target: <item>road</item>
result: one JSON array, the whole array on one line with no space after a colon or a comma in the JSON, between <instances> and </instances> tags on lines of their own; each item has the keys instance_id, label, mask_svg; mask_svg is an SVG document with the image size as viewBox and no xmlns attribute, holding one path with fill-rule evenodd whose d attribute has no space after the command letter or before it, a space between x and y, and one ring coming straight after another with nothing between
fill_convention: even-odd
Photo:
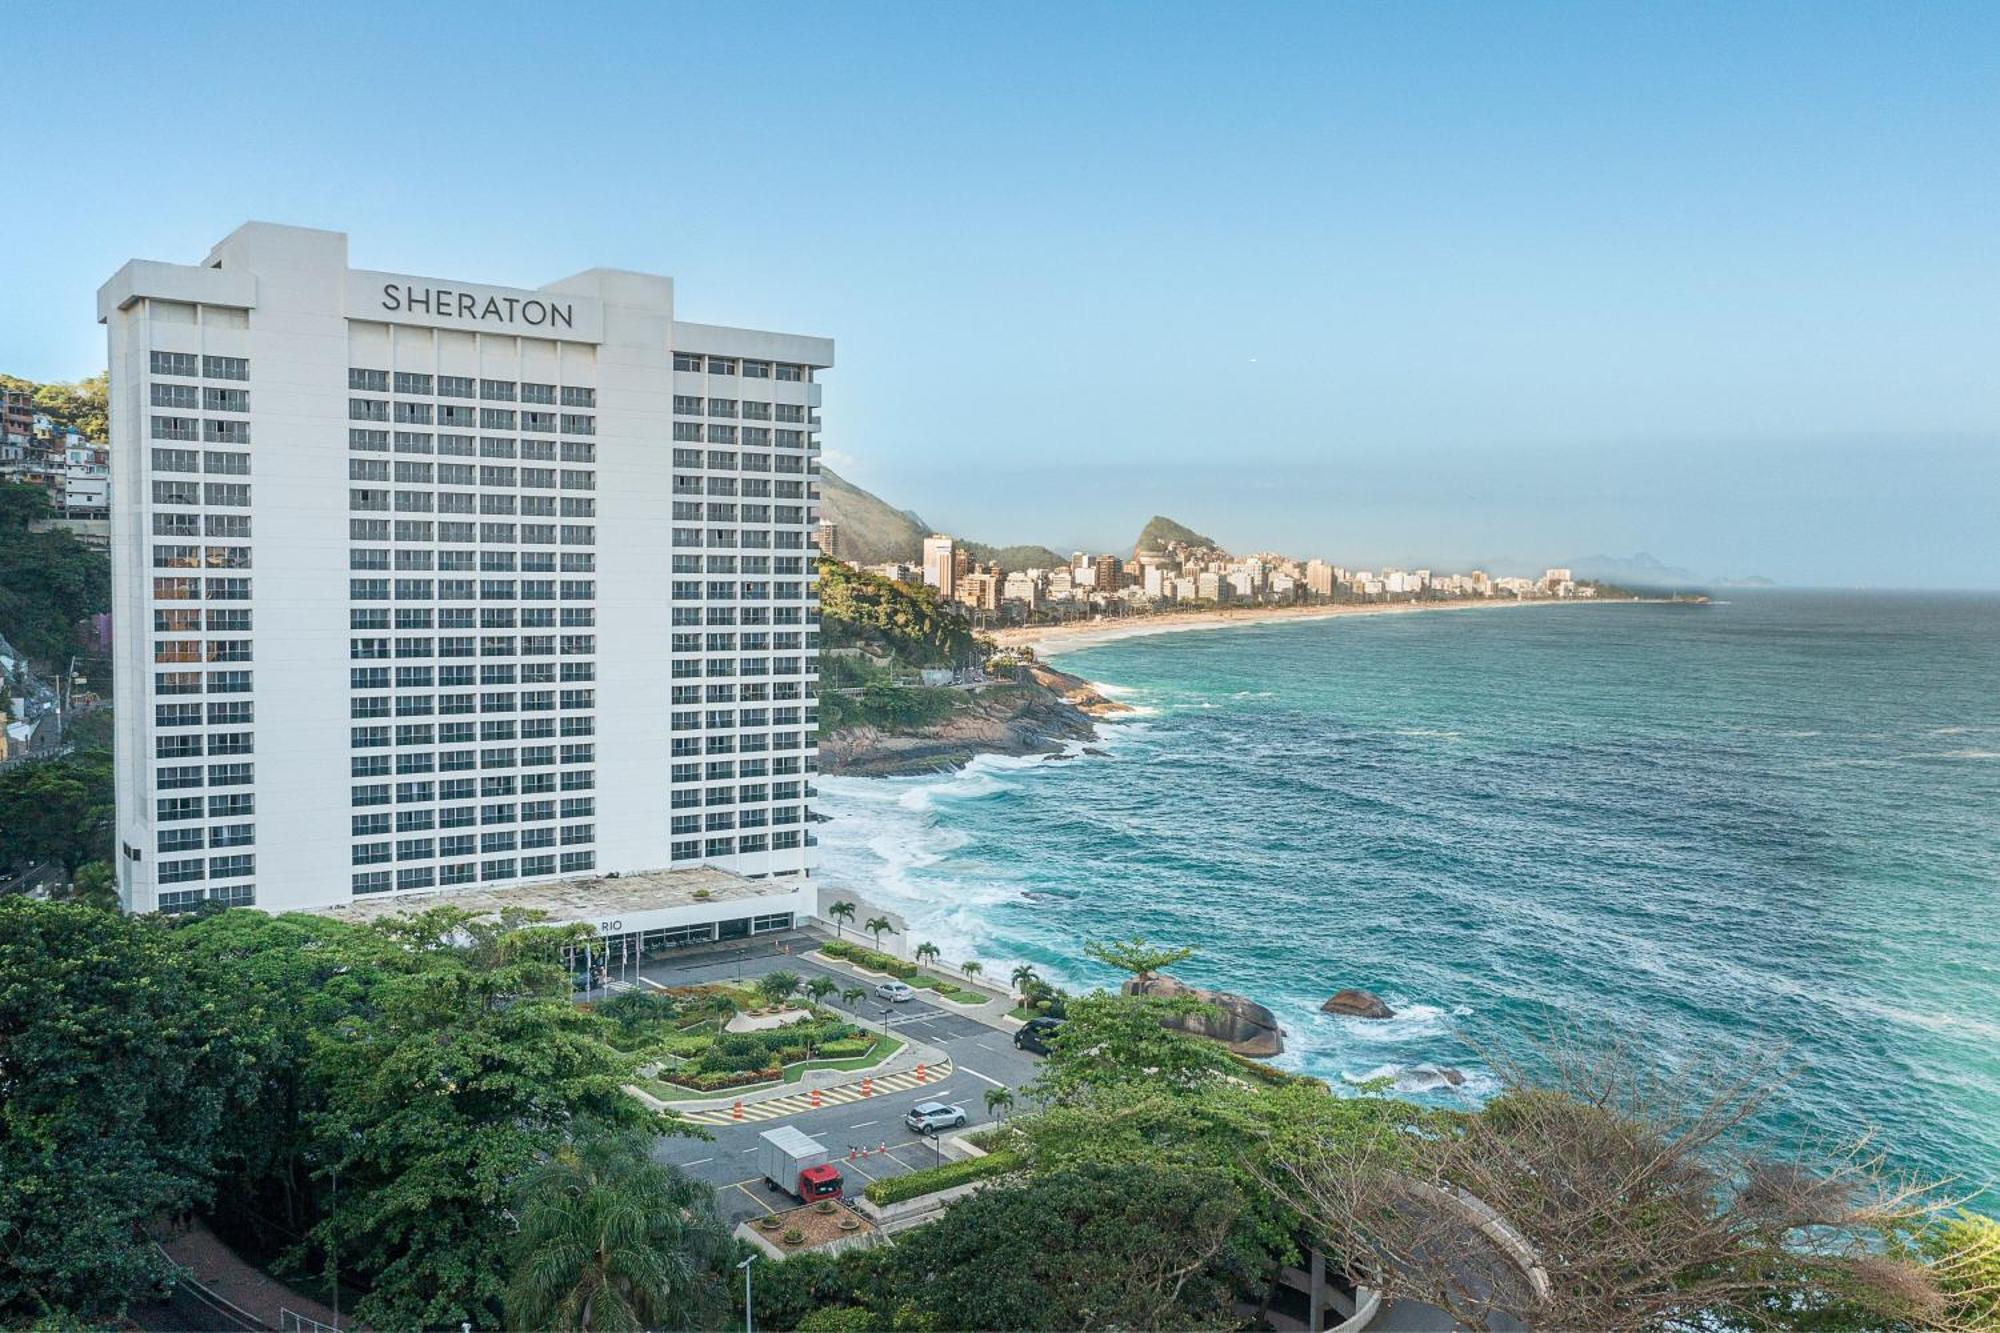
<instances>
[{"instance_id":1,"label":"road","mask_svg":"<svg viewBox=\"0 0 2000 1333\"><path fill-rule=\"evenodd\" d=\"M719 1209L730 1224L796 1204L788 1197L765 1189L754 1165L759 1133L780 1124L794 1126L825 1144L839 1158L849 1195L858 1195L870 1181L931 1165L941 1156L933 1140L905 1128L901 1116L919 1101L935 1100L964 1106L972 1129L990 1122L983 1094L995 1086L1017 1091L1018 1109L1026 1109L1027 1098L1017 1090L1035 1077L1040 1059L1013 1047L1011 1035L954 1010L950 1003L915 998L892 1007L874 1001L863 1001L855 1019L879 1030L886 1007L892 1033L942 1048L950 1055L955 1071L940 1084L919 1094L901 1093L801 1113L784 1119L712 1128L709 1141L669 1136L658 1141L655 1158L679 1166L716 1189ZM641 975L663 986L720 981L752 983L767 971L790 970L806 981L823 974L849 987L859 983L853 977L778 949L785 939L747 943L739 949L646 966ZM813 943L808 937L787 937L796 950L810 949ZM844 1009L835 995L827 1007Z\"/></svg>"}]
</instances>

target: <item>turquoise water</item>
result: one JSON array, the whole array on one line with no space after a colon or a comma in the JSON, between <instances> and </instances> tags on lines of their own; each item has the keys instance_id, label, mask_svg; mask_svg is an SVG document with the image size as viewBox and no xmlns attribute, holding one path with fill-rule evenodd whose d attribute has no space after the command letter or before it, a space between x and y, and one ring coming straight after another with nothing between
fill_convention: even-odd
<instances>
[{"instance_id":1,"label":"turquoise water","mask_svg":"<svg viewBox=\"0 0 2000 1333\"><path fill-rule=\"evenodd\" d=\"M2000 597L1764 593L1701 606L1545 606L1336 620L1136 638L1061 655L1059 665L1110 686L1139 712L1105 732L1108 755L1051 763L983 758L961 773L914 780L825 779L824 873L907 915L917 933L1003 977L1021 959L1073 986L1113 979L1078 955L1081 941L1140 933L1200 950L1178 974L1268 1003L1288 1030L1283 1064L1339 1083L1387 1073L1406 1092L1443 1102L1491 1091L1479 1051L1527 1054L1559 1024L1615 1035L1664 1065L1782 1047L1789 1073L1764 1126L1783 1135L1842 1138L1873 1129L1901 1163L1988 1190L2000 1176ZM1348 985L1374 989L1402 1012L1383 1024L1320 1015L1321 1000ZM1452 1064L1472 1076L1462 1091L1436 1088L1420 1064Z\"/></svg>"}]
</instances>

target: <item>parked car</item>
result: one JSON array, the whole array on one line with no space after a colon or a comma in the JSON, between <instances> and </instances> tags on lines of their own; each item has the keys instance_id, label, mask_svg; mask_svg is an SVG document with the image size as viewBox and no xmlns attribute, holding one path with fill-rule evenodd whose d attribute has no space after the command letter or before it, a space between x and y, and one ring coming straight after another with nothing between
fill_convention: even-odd
<instances>
[{"instance_id":1,"label":"parked car","mask_svg":"<svg viewBox=\"0 0 2000 1333\"><path fill-rule=\"evenodd\" d=\"M899 980L891 980L880 983L875 989L875 993L878 998L896 1003L906 1002L911 999L914 993L909 985Z\"/></svg>"},{"instance_id":2,"label":"parked car","mask_svg":"<svg viewBox=\"0 0 2000 1333\"><path fill-rule=\"evenodd\" d=\"M1015 1033L1013 1039L1015 1048L1046 1056L1049 1050L1047 1040L1062 1027L1062 1020L1045 1016L1039 1016L1028 1020Z\"/></svg>"},{"instance_id":3,"label":"parked car","mask_svg":"<svg viewBox=\"0 0 2000 1333\"><path fill-rule=\"evenodd\" d=\"M960 1127L967 1123L967 1114L962 1106L933 1102L920 1103L910 1110L904 1118L906 1126L919 1133L934 1134L944 1129Z\"/></svg>"}]
</instances>

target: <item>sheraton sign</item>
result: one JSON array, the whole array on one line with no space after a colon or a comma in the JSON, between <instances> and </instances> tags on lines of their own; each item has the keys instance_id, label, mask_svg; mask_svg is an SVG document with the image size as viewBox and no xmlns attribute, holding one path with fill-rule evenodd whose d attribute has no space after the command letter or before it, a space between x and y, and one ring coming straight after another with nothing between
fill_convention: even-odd
<instances>
[{"instance_id":1,"label":"sheraton sign","mask_svg":"<svg viewBox=\"0 0 2000 1333\"><path fill-rule=\"evenodd\" d=\"M349 275L347 313L349 318L593 342L601 339L601 308L595 300L557 294L488 287L397 275L354 271Z\"/></svg>"}]
</instances>

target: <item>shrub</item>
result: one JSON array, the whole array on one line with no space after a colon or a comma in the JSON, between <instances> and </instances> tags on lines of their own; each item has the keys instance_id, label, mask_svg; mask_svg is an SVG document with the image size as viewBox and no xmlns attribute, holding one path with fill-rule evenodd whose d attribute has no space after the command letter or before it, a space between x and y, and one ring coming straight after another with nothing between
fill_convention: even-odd
<instances>
[{"instance_id":1,"label":"shrub","mask_svg":"<svg viewBox=\"0 0 2000 1333\"><path fill-rule=\"evenodd\" d=\"M843 959L868 970L890 974L907 981L917 977L921 971L916 965L849 941L837 940L823 945L821 951L833 957Z\"/></svg>"},{"instance_id":2,"label":"shrub","mask_svg":"<svg viewBox=\"0 0 2000 1333\"><path fill-rule=\"evenodd\" d=\"M788 1245L798 1245L803 1243L805 1239L804 1233L801 1229L794 1227L786 1230L782 1236L783 1242Z\"/></svg>"},{"instance_id":3,"label":"shrub","mask_svg":"<svg viewBox=\"0 0 2000 1333\"><path fill-rule=\"evenodd\" d=\"M874 1048L874 1039L863 1037L854 1037L825 1042L816 1048L820 1057L830 1059L851 1059L866 1055Z\"/></svg>"},{"instance_id":4,"label":"shrub","mask_svg":"<svg viewBox=\"0 0 2000 1333\"><path fill-rule=\"evenodd\" d=\"M1004 1149L985 1156L955 1161L870 1183L864 1190L865 1197L878 1205L892 1204L961 1185L1002 1175L1019 1168L1023 1164L1019 1153Z\"/></svg>"}]
</instances>

